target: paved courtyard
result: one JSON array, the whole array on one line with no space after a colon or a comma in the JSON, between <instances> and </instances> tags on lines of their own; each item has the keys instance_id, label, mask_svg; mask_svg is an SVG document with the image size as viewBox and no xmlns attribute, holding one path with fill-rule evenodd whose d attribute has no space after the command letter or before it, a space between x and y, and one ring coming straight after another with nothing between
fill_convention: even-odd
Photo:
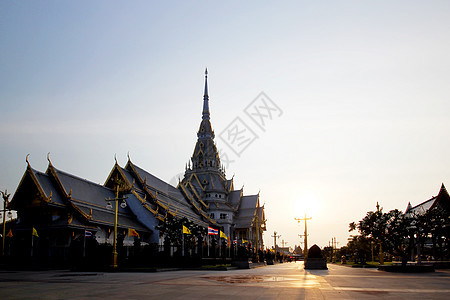
<instances>
[{"instance_id":1,"label":"paved courtyard","mask_svg":"<svg viewBox=\"0 0 450 300\"><path fill-rule=\"evenodd\" d=\"M231 298L244 299L437 299L450 299L450 271L446 270L425 274L403 274L387 273L371 269L358 269L335 265L329 265L329 270L304 271L302 262L296 262L263 267L249 270L215 271L177 271L150 273L102 273L58 271L26 272L18 272L0 271L0 299L96 299L101 298L120 299L227 299Z\"/></svg>"}]
</instances>

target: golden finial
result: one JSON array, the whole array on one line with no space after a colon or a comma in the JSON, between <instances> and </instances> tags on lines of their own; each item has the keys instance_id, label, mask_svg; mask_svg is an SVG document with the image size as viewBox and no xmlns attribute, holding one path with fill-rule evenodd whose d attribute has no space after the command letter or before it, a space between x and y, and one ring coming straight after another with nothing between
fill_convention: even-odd
<instances>
[{"instance_id":1,"label":"golden finial","mask_svg":"<svg viewBox=\"0 0 450 300\"><path fill-rule=\"evenodd\" d=\"M117 159L116 153L114 156L116 166L118 164Z\"/></svg>"},{"instance_id":2,"label":"golden finial","mask_svg":"<svg viewBox=\"0 0 450 300\"><path fill-rule=\"evenodd\" d=\"M48 152L47 155L47 159L50 165L52 165L49 155L50 155L50 152Z\"/></svg>"},{"instance_id":3,"label":"golden finial","mask_svg":"<svg viewBox=\"0 0 450 300\"><path fill-rule=\"evenodd\" d=\"M31 154L27 154L26 159L26 161L28 165L29 167L30 165L28 158L30 155Z\"/></svg>"},{"instance_id":4,"label":"golden finial","mask_svg":"<svg viewBox=\"0 0 450 300\"><path fill-rule=\"evenodd\" d=\"M382 208L380 208L380 206L378 202L377 200L377 206L376 204L377 212L382 210Z\"/></svg>"}]
</instances>

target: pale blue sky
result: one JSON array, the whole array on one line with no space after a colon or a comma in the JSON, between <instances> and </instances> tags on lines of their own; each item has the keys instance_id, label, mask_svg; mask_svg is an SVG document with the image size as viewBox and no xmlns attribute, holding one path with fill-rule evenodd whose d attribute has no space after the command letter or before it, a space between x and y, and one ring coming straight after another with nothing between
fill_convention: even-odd
<instances>
[{"instance_id":1,"label":"pale blue sky","mask_svg":"<svg viewBox=\"0 0 450 300\"><path fill-rule=\"evenodd\" d=\"M102 184L112 168L116 152L120 164L125 165L128 150L134 163L166 181L175 180L192 154L201 117L204 67L209 69L210 104L212 123L217 135L238 116L256 131L260 137L237 158L219 138L217 145L235 161L227 169L228 178L235 174L236 187L243 186L247 194L261 193L261 200L266 203L268 226L265 239L268 246L273 244L271 236L275 229L290 246L300 243L297 235L304 230L293 219L304 215L303 201L317 203L307 211L313 218L309 224L310 242L325 246L335 235L341 245L346 243L348 223L359 220L379 202L386 209L405 209L408 201L415 205L437 194L442 182L450 186L449 128L450 34L450 1L317 1L239 2L167 1L163 3L146 1L1 1L0 6L0 189L15 190L26 167L25 156L29 153L33 168L44 171L47 165L46 154L50 152L54 167ZM267 130L263 132L247 118L243 110L262 90L282 109L283 114L267 124Z\"/></svg>"}]
</instances>

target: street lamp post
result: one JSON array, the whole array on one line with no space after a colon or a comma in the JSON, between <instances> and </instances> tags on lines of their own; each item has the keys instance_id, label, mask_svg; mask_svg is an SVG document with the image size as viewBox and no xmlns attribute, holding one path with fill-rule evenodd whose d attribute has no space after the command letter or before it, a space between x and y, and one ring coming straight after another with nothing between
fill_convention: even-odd
<instances>
[{"instance_id":1,"label":"street lamp post","mask_svg":"<svg viewBox=\"0 0 450 300\"><path fill-rule=\"evenodd\" d=\"M384 256L382 246L382 242L380 239L379 244L379 264L382 265L384 264ZM380 207L379 203L377 201L376 209L377 207L377 212L378 212L382 213L382 209L384 208Z\"/></svg>"},{"instance_id":2,"label":"street lamp post","mask_svg":"<svg viewBox=\"0 0 450 300\"><path fill-rule=\"evenodd\" d=\"M108 198L104 200L108 202L107 206L108 210L112 208L111 201L115 202L114 224L114 230L113 249L112 264L112 268L115 269L118 267L117 260L118 256L117 247L117 237L118 205L118 201L122 201L123 202L119 205L123 208L127 207L126 206L125 199L128 197L123 197L119 198L119 184L117 184L116 190L116 194L114 199Z\"/></svg>"},{"instance_id":3,"label":"street lamp post","mask_svg":"<svg viewBox=\"0 0 450 300\"><path fill-rule=\"evenodd\" d=\"M305 218L295 218L298 222L299 223L304 220L305 221L305 225L304 242L305 251L304 258L306 259L308 255L307 238L307 221L312 219L311 217L307 218L305 212Z\"/></svg>"},{"instance_id":4,"label":"street lamp post","mask_svg":"<svg viewBox=\"0 0 450 300\"><path fill-rule=\"evenodd\" d=\"M271 237L274 237L274 249L276 252L277 248L276 239L280 237L281 237L281 235L277 235L277 233L278 232L274 231L274 235Z\"/></svg>"},{"instance_id":5,"label":"street lamp post","mask_svg":"<svg viewBox=\"0 0 450 300\"><path fill-rule=\"evenodd\" d=\"M7 193L7 190L3 191L5 192L1 191L4 201L3 212L3 219L2 238L2 256L5 256L5 248L6 226L6 209L8 205L8 202L10 194Z\"/></svg>"},{"instance_id":6,"label":"street lamp post","mask_svg":"<svg viewBox=\"0 0 450 300\"><path fill-rule=\"evenodd\" d=\"M374 242L372 239L371 244L371 250L372 262L374 262L374 253L373 252Z\"/></svg>"},{"instance_id":7,"label":"street lamp post","mask_svg":"<svg viewBox=\"0 0 450 300\"><path fill-rule=\"evenodd\" d=\"M417 226L413 225L410 226L406 228L410 230L411 230L412 234L411 235L414 239L414 231L416 231L417 232L415 236L416 238L417 256L417 264L419 264L419 266L422 262L421 257L421 247L420 243L419 230ZM414 251L413 249L412 252Z\"/></svg>"}]
</instances>

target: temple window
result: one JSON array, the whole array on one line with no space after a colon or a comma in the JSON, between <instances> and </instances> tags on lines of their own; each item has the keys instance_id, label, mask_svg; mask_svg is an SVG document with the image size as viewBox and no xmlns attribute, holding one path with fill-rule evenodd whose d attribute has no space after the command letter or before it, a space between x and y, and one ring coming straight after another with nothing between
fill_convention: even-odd
<instances>
[{"instance_id":1,"label":"temple window","mask_svg":"<svg viewBox=\"0 0 450 300\"><path fill-rule=\"evenodd\" d=\"M220 219L227 219L227 214L223 213L220 214Z\"/></svg>"}]
</instances>

